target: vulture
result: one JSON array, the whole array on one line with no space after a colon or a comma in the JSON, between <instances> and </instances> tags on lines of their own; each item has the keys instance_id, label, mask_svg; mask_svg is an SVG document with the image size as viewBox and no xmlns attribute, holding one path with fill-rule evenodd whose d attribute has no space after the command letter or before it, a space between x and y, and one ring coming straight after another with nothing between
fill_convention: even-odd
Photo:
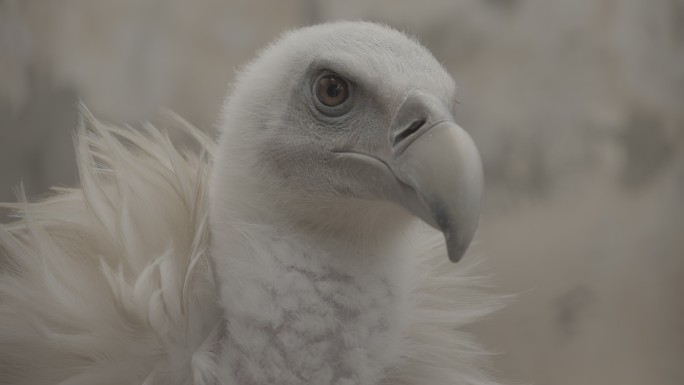
<instances>
[{"instance_id":1,"label":"vulture","mask_svg":"<svg viewBox=\"0 0 684 385\"><path fill-rule=\"evenodd\" d=\"M5 203L15 218L0 229L0 385L254 385L277 384L346 385L358 384L487 385L495 383L483 368L486 354L462 327L495 309L497 300L486 293L471 257L456 265L472 241L478 222L483 179L481 160L472 139L454 120L455 88L452 78L426 48L397 30L370 22L337 22L301 28L284 34L240 71L219 116L220 135L216 141L169 111L162 129L147 123L136 129L97 120L83 105L76 140L79 188L55 188L52 196L30 202L19 189L17 203ZM186 140L176 144L166 132L170 125L181 129Z\"/></svg>"}]
</instances>

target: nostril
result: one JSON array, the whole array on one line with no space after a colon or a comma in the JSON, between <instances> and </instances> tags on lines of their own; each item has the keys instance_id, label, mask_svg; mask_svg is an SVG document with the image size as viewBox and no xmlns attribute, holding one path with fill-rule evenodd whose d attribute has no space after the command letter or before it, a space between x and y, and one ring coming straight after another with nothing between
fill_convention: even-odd
<instances>
[{"instance_id":1,"label":"nostril","mask_svg":"<svg viewBox=\"0 0 684 385\"><path fill-rule=\"evenodd\" d=\"M397 145L405 139L417 132L426 122L425 118L415 121L410 125L396 135L393 142L393 146Z\"/></svg>"}]
</instances>

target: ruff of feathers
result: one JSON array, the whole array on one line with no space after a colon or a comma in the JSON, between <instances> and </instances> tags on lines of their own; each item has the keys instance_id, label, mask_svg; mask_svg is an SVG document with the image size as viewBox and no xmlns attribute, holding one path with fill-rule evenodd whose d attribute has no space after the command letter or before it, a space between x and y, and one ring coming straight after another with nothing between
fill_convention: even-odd
<instances>
[{"instance_id":1,"label":"ruff of feathers","mask_svg":"<svg viewBox=\"0 0 684 385\"><path fill-rule=\"evenodd\" d=\"M209 385L222 384L215 364L225 324L217 299L217 288L208 251L209 239L207 189L215 141L174 114L167 119L192 142L187 148L175 145L164 131L148 124L139 131L98 121L84 107L76 141L80 188L57 188L53 197L29 203L21 191L18 203L1 205L13 209L18 221L0 227L0 384L28 385L59 384L68 385L179 384ZM402 345L402 360L389 370L383 383L413 385L491 385L495 384L480 368L484 354L467 333L456 330L498 308L497 300L482 292L483 280L474 273L475 262L471 257L456 265L448 263L439 234L430 234L417 261L411 297L413 308Z\"/></svg>"}]
</instances>

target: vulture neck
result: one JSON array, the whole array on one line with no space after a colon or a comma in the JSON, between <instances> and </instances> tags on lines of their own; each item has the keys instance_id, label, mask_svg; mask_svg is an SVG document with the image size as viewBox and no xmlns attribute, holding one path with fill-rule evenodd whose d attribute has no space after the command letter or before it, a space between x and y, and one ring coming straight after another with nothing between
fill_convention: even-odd
<instances>
[{"instance_id":1,"label":"vulture neck","mask_svg":"<svg viewBox=\"0 0 684 385\"><path fill-rule=\"evenodd\" d=\"M247 384L335 384L369 384L377 382L398 359L402 332L407 321L406 252L401 241L410 219L396 207L386 204L350 200L339 204L321 204L328 209L318 222L302 207L304 215L297 215L292 209L297 204L285 206L259 198L251 184L223 177L213 189L211 200L212 253L226 324L218 361L226 383Z\"/></svg>"}]
</instances>

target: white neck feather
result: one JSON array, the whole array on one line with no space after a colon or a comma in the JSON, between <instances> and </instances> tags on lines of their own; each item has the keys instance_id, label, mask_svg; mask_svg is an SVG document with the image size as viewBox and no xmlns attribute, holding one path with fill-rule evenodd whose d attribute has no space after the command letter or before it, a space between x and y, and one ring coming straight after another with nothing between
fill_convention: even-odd
<instances>
[{"instance_id":1,"label":"white neck feather","mask_svg":"<svg viewBox=\"0 0 684 385\"><path fill-rule=\"evenodd\" d=\"M359 226L353 237L357 242L337 237L341 232L333 226L291 222L260 218L251 214L244 202L224 202L220 210L213 210L212 254L220 287L220 299L225 313L226 327L218 364L223 372L223 380L230 384L371 384L377 382L397 359L402 331L406 324L407 288L403 287L405 268L403 253L387 248L400 242L392 242L407 222L384 217L384 227L375 223ZM243 191L224 194L233 197L247 194ZM244 188L246 184L231 184L234 190ZM394 219L406 219L404 214L396 214Z\"/></svg>"}]
</instances>

